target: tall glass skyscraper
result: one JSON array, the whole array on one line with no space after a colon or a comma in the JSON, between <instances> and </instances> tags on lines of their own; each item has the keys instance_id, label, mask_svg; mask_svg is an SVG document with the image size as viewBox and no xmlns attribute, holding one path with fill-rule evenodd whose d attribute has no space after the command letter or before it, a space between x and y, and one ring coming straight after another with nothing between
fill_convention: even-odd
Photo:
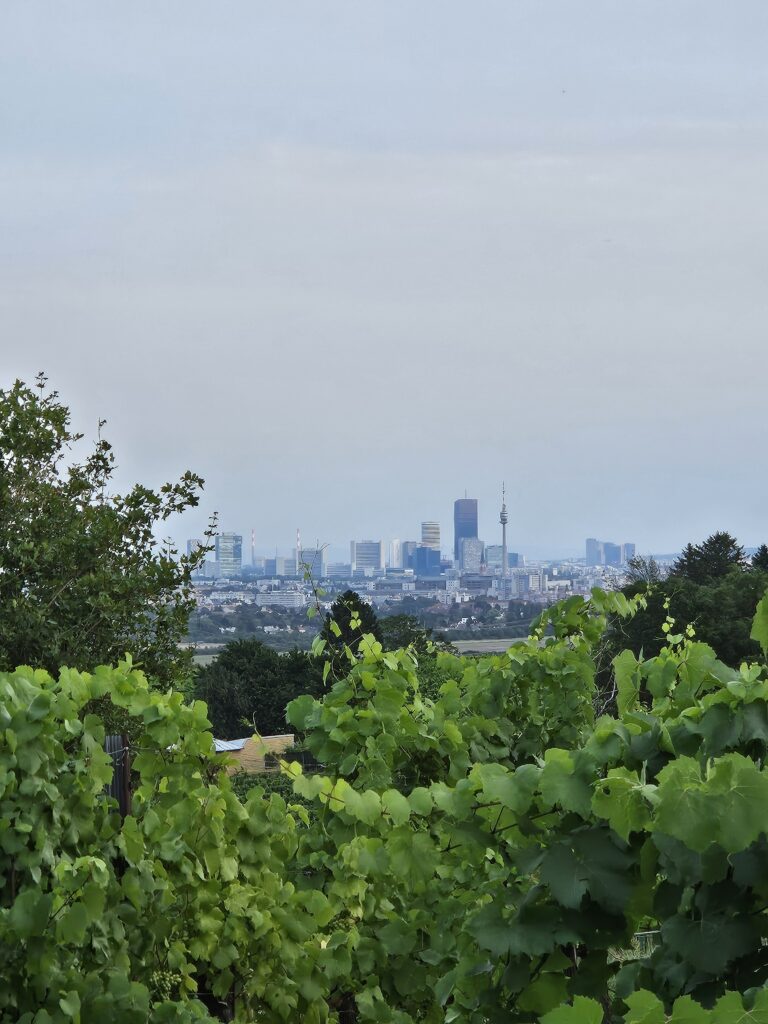
<instances>
[{"instance_id":1,"label":"tall glass skyscraper","mask_svg":"<svg viewBox=\"0 0 768 1024\"><path fill-rule=\"evenodd\" d=\"M478 499L465 498L457 499L454 503L454 558L458 563L461 552L461 540L465 538L478 538Z\"/></svg>"},{"instance_id":2,"label":"tall glass skyscraper","mask_svg":"<svg viewBox=\"0 0 768 1024\"><path fill-rule=\"evenodd\" d=\"M227 532L218 534L215 539L215 555L219 577L224 578L240 577L242 570L242 535Z\"/></svg>"}]
</instances>

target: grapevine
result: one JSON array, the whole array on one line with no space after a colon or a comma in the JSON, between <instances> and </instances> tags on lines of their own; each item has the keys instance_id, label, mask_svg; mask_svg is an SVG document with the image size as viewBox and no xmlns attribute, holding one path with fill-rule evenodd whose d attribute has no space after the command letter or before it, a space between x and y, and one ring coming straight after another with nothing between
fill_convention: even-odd
<instances>
[{"instance_id":1,"label":"grapevine","mask_svg":"<svg viewBox=\"0 0 768 1024\"><path fill-rule=\"evenodd\" d=\"M422 693L416 653L385 651L373 637L363 638L348 671L320 700L302 696L287 709L290 721L321 768L312 774L286 759L279 787L231 781L225 755L216 755L203 704L153 690L129 661L88 674L63 669L57 678L25 668L0 676L0 949L0 1020L33 1022L209 1020L227 1004L239 1020L319 1024L345 1019L388 1024L526 1022L597 1024L605 1018L639 1024L668 1020L717 1024L768 1020L768 771L768 681L764 665L724 666L691 631L671 623L659 657L644 660L624 651L613 661L617 714L594 717L596 658L608 616L633 613L624 595L594 593L590 601L575 597L548 611L528 642L498 656L476 659L440 654L440 690ZM105 788L112 774L103 721L89 709L107 704L132 721L133 802L124 820ZM768 598L759 607L753 634L768 649Z\"/></svg>"}]
</instances>

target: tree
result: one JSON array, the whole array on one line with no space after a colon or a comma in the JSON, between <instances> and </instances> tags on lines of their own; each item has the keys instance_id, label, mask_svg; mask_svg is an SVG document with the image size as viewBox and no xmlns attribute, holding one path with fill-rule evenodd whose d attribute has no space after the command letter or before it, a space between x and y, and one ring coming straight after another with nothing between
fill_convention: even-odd
<instances>
[{"instance_id":1,"label":"tree","mask_svg":"<svg viewBox=\"0 0 768 1024\"><path fill-rule=\"evenodd\" d=\"M372 606L361 599L358 593L350 589L336 598L326 616L319 637L325 641L324 656L331 664L335 675L343 674L350 666L350 653L354 658L361 638L367 634L373 635L377 640L381 641L380 623Z\"/></svg>"},{"instance_id":2,"label":"tree","mask_svg":"<svg viewBox=\"0 0 768 1024\"><path fill-rule=\"evenodd\" d=\"M752 557L751 562L751 569L757 569L764 572L768 572L768 547L765 543L760 546Z\"/></svg>"},{"instance_id":3,"label":"tree","mask_svg":"<svg viewBox=\"0 0 768 1024\"><path fill-rule=\"evenodd\" d=\"M646 606L628 620L618 617L612 620L608 635L607 662L623 649L631 650L636 656L656 657L665 644L666 640L663 626L669 614L675 621L675 632L684 631L689 624L694 628L697 639L710 645L720 659L731 665L753 660L758 656L758 646L750 637L751 624L758 603L768 584L768 574L757 570L749 572L733 569L728 575L697 583L685 577L670 577L648 589L645 584L635 584L624 588L623 593L629 597L644 593Z\"/></svg>"},{"instance_id":4,"label":"tree","mask_svg":"<svg viewBox=\"0 0 768 1024\"><path fill-rule=\"evenodd\" d=\"M282 655L255 639L242 639L227 644L214 663L199 670L194 685L194 697L206 702L214 734L218 739L234 739L255 732L265 735L277 735L286 732L286 705L302 693L318 697L323 693L322 670L317 660L297 649Z\"/></svg>"},{"instance_id":5,"label":"tree","mask_svg":"<svg viewBox=\"0 0 768 1024\"><path fill-rule=\"evenodd\" d=\"M405 614L399 614L382 617L379 621L379 638L385 650L396 650L411 647L419 654L427 654L431 649L448 650L453 650L452 646L441 636L435 636L433 629L422 625L416 616Z\"/></svg>"},{"instance_id":6,"label":"tree","mask_svg":"<svg viewBox=\"0 0 768 1024\"><path fill-rule=\"evenodd\" d=\"M651 556L644 556L638 555L629 559L627 563L626 577L629 585L642 583L649 585L658 583L661 579L661 571L659 566L655 559Z\"/></svg>"},{"instance_id":7,"label":"tree","mask_svg":"<svg viewBox=\"0 0 768 1024\"><path fill-rule=\"evenodd\" d=\"M208 548L180 557L170 544L157 542L157 532L171 516L197 504L204 481L191 472L155 491L138 484L125 495L111 494L110 485L115 463L111 445L100 435L83 461L74 461L73 454L82 435L71 431L70 412L40 374L34 389L19 381L0 393L0 668L23 664L55 670L62 664L84 669L118 661L128 651L161 686L179 682L190 670L190 654L180 648L194 602L190 575Z\"/></svg>"},{"instance_id":8,"label":"tree","mask_svg":"<svg viewBox=\"0 0 768 1024\"><path fill-rule=\"evenodd\" d=\"M673 565L670 575L689 579L696 583L705 583L713 579L723 577L733 568L743 569L746 563L744 551L735 538L724 530L713 534L699 545L688 544Z\"/></svg>"}]
</instances>

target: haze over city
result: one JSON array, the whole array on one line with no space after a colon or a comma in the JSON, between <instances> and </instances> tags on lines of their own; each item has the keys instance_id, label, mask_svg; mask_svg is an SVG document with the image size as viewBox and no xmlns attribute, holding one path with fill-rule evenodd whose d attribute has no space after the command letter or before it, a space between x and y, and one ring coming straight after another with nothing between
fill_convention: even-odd
<instances>
[{"instance_id":1,"label":"haze over city","mask_svg":"<svg viewBox=\"0 0 768 1024\"><path fill-rule=\"evenodd\" d=\"M672 551L723 528L750 546L766 541L765 398L768 239L765 39L768 8L756 0L733 7L721 3L483 2L468 7L452 0L419 4L202 2L55 4L7 4L0 17L0 253L0 367L4 384L45 371L89 437L103 416L120 465L119 485L162 483L190 467L207 479L203 504L173 527L178 544L199 534L215 509L222 529L257 534L259 550L291 550L298 525L304 538L344 549L352 538L416 538L422 520L438 520L449 537L453 500L466 492L479 499L481 537L496 540L501 482L506 479L510 548L533 557L581 554L586 536L634 540L639 551Z\"/></svg>"}]
</instances>

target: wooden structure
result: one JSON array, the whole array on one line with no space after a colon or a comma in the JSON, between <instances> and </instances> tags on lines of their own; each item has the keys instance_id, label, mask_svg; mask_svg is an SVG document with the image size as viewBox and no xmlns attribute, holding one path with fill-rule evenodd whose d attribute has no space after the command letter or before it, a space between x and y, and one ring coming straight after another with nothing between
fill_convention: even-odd
<instances>
[{"instance_id":1,"label":"wooden structure","mask_svg":"<svg viewBox=\"0 0 768 1024\"><path fill-rule=\"evenodd\" d=\"M255 736L228 741L214 740L217 752L227 754L232 761L227 768L229 775L241 771L251 774L277 770L277 761L295 742L295 734L285 734L281 735L261 737Z\"/></svg>"}]
</instances>

